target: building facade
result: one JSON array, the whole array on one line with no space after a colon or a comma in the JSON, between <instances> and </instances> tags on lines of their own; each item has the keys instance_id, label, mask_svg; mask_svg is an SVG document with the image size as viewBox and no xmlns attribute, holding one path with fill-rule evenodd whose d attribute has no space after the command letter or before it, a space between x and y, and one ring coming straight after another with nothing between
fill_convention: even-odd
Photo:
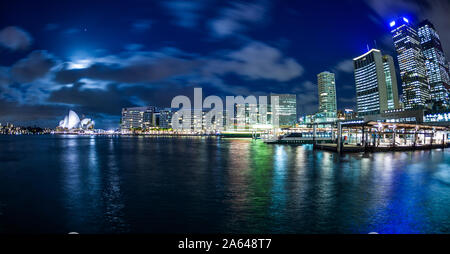
<instances>
[{"instance_id":1,"label":"building facade","mask_svg":"<svg viewBox=\"0 0 450 254\"><path fill-rule=\"evenodd\" d=\"M345 109L341 110L338 110L337 112L337 116L338 120L350 120L357 119L357 116L356 111L355 113L353 109Z\"/></svg>"},{"instance_id":2,"label":"building facade","mask_svg":"<svg viewBox=\"0 0 450 254\"><path fill-rule=\"evenodd\" d=\"M353 59L356 90L357 108L357 112L359 116L378 114L388 109L388 94L385 71L385 66L381 52L377 49L373 49L368 52L360 56ZM393 80L391 76L391 85L394 86Z\"/></svg>"},{"instance_id":3,"label":"building facade","mask_svg":"<svg viewBox=\"0 0 450 254\"><path fill-rule=\"evenodd\" d=\"M430 94L429 87L425 65L425 60L422 51L422 49L417 31L411 26L409 20L405 18L401 18L390 23L391 30L397 55L402 83L404 98L404 105L406 109L417 108L423 108L430 99Z\"/></svg>"},{"instance_id":4,"label":"building facade","mask_svg":"<svg viewBox=\"0 0 450 254\"><path fill-rule=\"evenodd\" d=\"M430 95L433 103L443 108L448 108L450 104L449 92L450 93L449 73L447 62L444 54L439 36L433 24L427 20L424 20L418 26L418 34L420 41L420 43L425 60L425 64L428 80L430 87Z\"/></svg>"},{"instance_id":5,"label":"building facade","mask_svg":"<svg viewBox=\"0 0 450 254\"><path fill-rule=\"evenodd\" d=\"M318 113L322 115L322 116L330 121L337 118L337 110L336 91L335 78L335 74L330 72L325 71L320 73L317 75L318 81L319 108Z\"/></svg>"},{"instance_id":6,"label":"building facade","mask_svg":"<svg viewBox=\"0 0 450 254\"><path fill-rule=\"evenodd\" d=\"M290 127L295 125L297 121L297 110L296 95L294 94L277 94L271 93L271 100L274 95L278 97L278 105L273 105L272 101L271 101L271 105L272 117L275 117L274 114L278 115L279 122L279 126L282 127Z\"/></svg>"},{"instance_id":7,"label":"building facade","mask_svg":"<svg viewBox=\"0 0 450 254\"><path fill-rule=\"evenodd\" d=\"M147 128L156 126L157 124L155 114L157 111L156 107L152 106L148 106L144 107L136 107L124 108L122 109L121 124L121 130L125 130L128 131L134 129L140 129L142 130Z\"/></svg>"},{"instance_id":8,"label":"building facade","mask_svg":"<svg viewBox=\"0 0 450 254\"><path fill-rule=\"evenodd\" d=\"M165 129L171 129L172 127L172 117L174 113L177 111L171 108L163 108L165 109L161 109L159 113L159 127Z\"/></svg>"},{"instance_id":9,"label":"building facade","mask_svg":"<svg viewBox=\"0 0 450 254\"><path fill-rule=\"evenodd\" d=\"M382 60L383 58L383 65L385 77L386 84L387 100L387 106L388 110L391 110L400 108L399 98L398 91L398 86L397 79L394 62L393 57L389 55L383 55Z\"/></svg>"}]
</instances>

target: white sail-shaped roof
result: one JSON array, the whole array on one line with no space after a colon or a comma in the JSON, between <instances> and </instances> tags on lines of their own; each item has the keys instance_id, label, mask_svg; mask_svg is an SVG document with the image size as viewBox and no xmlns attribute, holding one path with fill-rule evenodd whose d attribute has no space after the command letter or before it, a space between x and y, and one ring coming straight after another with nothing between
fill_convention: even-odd
<instances>
[{"instance_id":1,"label":"white sail-shaped roof","mask_svg":"<svg viewBox=\"0 0 450 254\"><path fill-rule=\"evenodd\" d=\"M59 123L58 127L71 130L71 129L75 129L79 128L86 129L93 128L95 123L89 118L85 118L81 120L80 119L79 117L74 111L70 110L68 115L62 120Z\"/></svg>"},{"instance_id":2,"label":"white sail-shaped roof","mask_svg":"<svg viewBox=\"0 0 450 254\"><path fill-rule=\"evenodd\" d=\"M66 117L64 118L62 127L65 128L67 128L68 124L68 116L64 116Z\"/></svg>"},{"instance_id":3,"label":"white sail-shaped roof","mask_svg":"<svg viewBox=\"0 0 450 254\"><path fill-rule=\"evenodd\" d=\"M80 120L78 116L74 111L70 110L69 112L67 126L66 128L71 129L78 127Z\"/></svg>"},{"instance_id":4,"label":"white sail-shaped roof","mask_svg":"<svg viewBox=\"0 0 450 254\"><path fill-rule=\"evenodd\" d=\"M89 118L85 118L81 120L81 125L88 125L91 121L91 119Z\"/></svg>"}]
</instances>

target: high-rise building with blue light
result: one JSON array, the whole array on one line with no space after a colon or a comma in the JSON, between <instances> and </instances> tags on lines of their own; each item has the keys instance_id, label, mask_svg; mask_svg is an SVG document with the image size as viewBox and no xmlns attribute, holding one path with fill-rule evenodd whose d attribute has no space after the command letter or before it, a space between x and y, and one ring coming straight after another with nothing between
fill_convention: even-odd
<instances>
[{"instance_id":1,"label":"high-rise building with blue light","mask_svg":"<svg viewBox=\"0 0 450 254\"><path fill-rule=\"evenodd\" d=\"M447 62L444 54L439 36L433 24L427 20L424 20L418 26L418 34L423 54L425 58L425 63L430 90L431 100L438 105L445 108L449 107L450 103L449 92L450 94L450 86Z\"/></svg>"},{"instance_id":2,"label":"high-rise building with blue light","mask_svg":"<svg viewBox=\"0 0 450 254\"><path fill-rule=\"evenodd\" d=\"M415 108L423 108L430 99L430 94L424 55L423 55L418 33L412 26L407 18L401 18L390 23L391 30L397 55L402 83L404 98L404 105L406 109Z\"/></svg>"}]
</instances>

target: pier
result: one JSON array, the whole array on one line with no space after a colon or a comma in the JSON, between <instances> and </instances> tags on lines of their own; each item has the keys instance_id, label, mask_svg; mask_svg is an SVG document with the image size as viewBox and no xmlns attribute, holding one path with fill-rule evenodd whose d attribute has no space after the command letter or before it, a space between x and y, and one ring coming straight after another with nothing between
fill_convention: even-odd
<instances>
[{"instance_id":1,"label":"pier","mask_svg":"<svg viewBox=\"0 0 450 254\"><path fill-rule=\"evenodd\" d=\"M336 141L332 144L323 144L315 143L313 148L332 151L339 153L344 152L374 152L397 151L420 150L439 148L445 148L449 146L449 133L448 128L440 126L434 126L418 124L389 123L372 121L366 122L337 122L337 136Z\"/></svg>"},{"instance_id":2,"label":"pier","mask_svg":"<svg viewBox=\"0 0 450 254\"><path fill-rule=\"evenodd\" d=\"M302 133L288 133L269 140L265 140L266 143L289 144L302 144L307 143L314 144L314 149L331 151L339 153L358 152L374 152L397 151L422 150L441 148L446 148L450 146L450 132L448 127L418 124L391 123L372 121L349 121L347 122L339 121L333 124L329 123L332 127L317 131L317 123L312 125L312 132Z\"/></svg>"}]
</instances>

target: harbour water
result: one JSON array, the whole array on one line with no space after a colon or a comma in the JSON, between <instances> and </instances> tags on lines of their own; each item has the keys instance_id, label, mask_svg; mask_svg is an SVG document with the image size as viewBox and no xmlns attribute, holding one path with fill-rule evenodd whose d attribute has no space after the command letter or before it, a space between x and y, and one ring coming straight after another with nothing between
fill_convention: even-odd
<instances>
[{"instance_id":1,"label":"harbour water","mask_svg":"<svg viewBox=\"0 0 450 254\"><path fill-rule=\"evenodd\" d=\"M341 155L325 151L313 151L312 145L280 145L264 144L261 140L196 137L164 138L160 137L127 137L46 135L42 136L0 136L0 233L66 233L74 231L84 234L91 233L367 233L450 233L450 149L441 149L418 151Z\"/></svg>"}]
</instances>

